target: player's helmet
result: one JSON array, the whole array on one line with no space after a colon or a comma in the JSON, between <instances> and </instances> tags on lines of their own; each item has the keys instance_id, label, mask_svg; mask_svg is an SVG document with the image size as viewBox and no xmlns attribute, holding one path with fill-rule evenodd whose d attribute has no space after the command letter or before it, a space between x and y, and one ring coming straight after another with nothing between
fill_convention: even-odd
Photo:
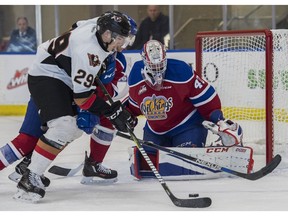
<instances>
[{"instance_id":1,"label":"player's helmet","mask_svg":"<svg viewBox=\"0 0 288 216\"><path fill-rule=\"evenodd\" d=\"M131 46L132 46L135 40L135 39L138 29L137 30L137 25L134 19L131 17L127 15L126 15L128 19L131 29L130 34L126 40L123 46L122 47L124 50L128 45Z\"/></svg>"},{"instance_id":2,"label":"player's helmet","mask_svg":"<svg viewBox=\"0 0 288 216\"><path fill-rule=\"evenodd\" d=\"M134 19L131 17L127 15L128 20L130 24L131 28L130 34L133 35L135 35L136 36L138 29L137 30L137 25Z\"/></svg>"},{"instance_id":3,"label":"player's helmet","mask_svg":"<svg viewBox=\"0 0 288 216\"><path fill-rule=\"evenodd\" d=\"M142 75L147 84L154 89L159 91L161 89L163 80L164 79L167 66L166 50L164 45L160 42L156 40L150 40L144 44L141 56L145 66L144 70L142 70Z\"/></svg>"},{"instance_id":4,"label":"player's helmet","mask_svg":"<svg viewBox=\"0 0 288 216\"><path fill-rule=\"evenodd\" d=\"M127 16L120 12L116 11L109 11L107 12L106 12L99 17L97 21L97 31L101 34L102 34L107 30L109 30L113 33L111 34L115 33L125 37L128 37L130 33L131 28Z\"/></svg>"}]
</instances>

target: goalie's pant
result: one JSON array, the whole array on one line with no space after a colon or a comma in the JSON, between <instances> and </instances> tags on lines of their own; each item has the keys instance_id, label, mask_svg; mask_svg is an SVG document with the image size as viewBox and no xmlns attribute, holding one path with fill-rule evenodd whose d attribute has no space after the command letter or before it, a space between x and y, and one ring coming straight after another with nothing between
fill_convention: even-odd
<instances>
[{"instance_id":1,"label":"goalie's pant","mask_svg":"<svg viewBox=\"0 0 288 216\"><path fill-rule=\"evenodd\" d=\"M179 128L166 134L162 135L157 134L151 131L146 125L144 128L144 132L143 139L146 141L151 141L156 144L167 147L191 148L196 147L201 148L205 146L208 131L202 125L182 127L183 129ZM144 147L148 155L155 166L162 176L175 176L190 175L194 173L178 165L174 164L174 160L172 161L162 161L159 157L159 152L152 148ZM139 179L146 177L154 177L153 173L137 148L134 147L129 150L130 158L129 156L130 164L130 170L132 175Z\"/></svg>"}]
</instances>

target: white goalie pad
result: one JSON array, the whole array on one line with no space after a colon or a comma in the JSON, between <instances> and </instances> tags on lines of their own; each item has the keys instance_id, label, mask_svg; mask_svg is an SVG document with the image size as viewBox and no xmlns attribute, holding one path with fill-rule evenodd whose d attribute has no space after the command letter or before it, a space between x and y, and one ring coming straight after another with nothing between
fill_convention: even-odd
<instances>
[{"instance_id":1,"label":"white goalie pad","mask_svg":"<svg viewBox=\"0 0 288 216\"><path fill-rule=\"evenodd\" d=\"M233 147L216 147L194 148L168 148L196 158L202 159L205 161L243 173L249 173L252 171L254 162L253 159L253 150L249 147L244 147L237 146ZM235 176L216 169L211 168L177 156L172 154L161 151L158 151L157 155L155 165L159 172L165 180L181 180L204 179L218 178L222 177ZM129 151L130 155L130 166L131 174L138 179L149 177L154 177L152 172L150 176L146 174L151 170L142 170L139 161L139 154L137 154L135 149L131 148Z\"/></svg>"}]
</instances>

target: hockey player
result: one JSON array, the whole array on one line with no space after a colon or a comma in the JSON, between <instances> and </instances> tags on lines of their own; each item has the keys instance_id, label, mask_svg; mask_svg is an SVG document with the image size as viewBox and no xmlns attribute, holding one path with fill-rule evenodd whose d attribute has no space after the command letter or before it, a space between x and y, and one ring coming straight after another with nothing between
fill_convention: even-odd
<instances>
[{"instance_id":1,"label":"hockey player","mask_svg":"<svg viewBox=\"0 0 288 216\"><path fill-rule=\"evenodd\" d=\"M129 95L127 108L134 116L144 115L147 120L144 129L143 139L165 147L204 147L208 131L207 128L217 133L220 137L224 146L231 146L241 144L242 136L242 130L240 125L224 118L221 109L221 103L218 95L213 87L208 83L195 74L191 66L182 61L174 59L167 59L164 45L155 40L149 40L144 46L141 54L142 60L135 63L132 68L128 78L129 90ZM137 148L134 148L131 154L134 159L135 164L131 168L131 172L136 178L140 179L145 176L154 176ZM157 168L159 160L155 150L149 148L145 148L149 156ZM174 166L164 167L164 172L169 172L169 175L177 175L186 174L179 170L174 170ZM205 128L202 124L205 119L205 123Z\"/></svg>"},{"instance_id":2,"label":"hockey player","mask_svg":"<svg viewBox=\"0 0 288 216\"><path fill-rule=\"evenodd\" d=\"M31 98L28 104L26 114L18 136L10 142L0 148L0 170L11 164L24 156L26 156L21 163L18 164L15 168L16 171L8 177L15 181L23 174L30 162L31 153L37 142L39 137L43 135L44 131L40 129L41 123L36 106L32 98ZM97 129L91 137L90 146L90 155L94 155L86 159L85 167L83 171L84 177L86 173L91 178L97 176L106 179L114 178L118 175L116 171L108 169L101 164L110 145L106 137L110 137L115 133L112 124L102 116L100 121L98 116L90 114L88 111L80 110L78 114L77 121L77 126L88 134L92 133L95 126L97 124ZM123 77L126 69L126 61L124 55L120 52L127 46L133 44L137 30L137 26L135 21L131 17L127 16L131 27L131 31L127 43L122 46L117 48L118 52L109 56L105 61L103 68L104 72L100 75L100 79L104 84L110 95L117 96L118 92L117 83L119 79ZM46 187L49 185L50 179L42 177ZM100 88L97 95L100 97L105 97ZM93 165L96 171L95 173L91 172ZM111 134L107 133L107 130L111 132ZM107 136L103 136L103 134L107 134ZM87 162L91 163L89 166ZM90 179L85 179L86 181Z\"/></svg>"},{"instance_id":3,"label":"hockey player","mask_svg":"<svg viewBox=\"0 0 288 216\"><path fill-rule=\"evenodd\" d=\"M11 141L0 148L0 170L1 170L25 156L23 160L15 168L15 172L9 176L10 179L16 181L20 178L30 163L31 154L38 140L45 132L45 127L41 125L40 118L38 114L38 110L32 98L30 98L22 125L17 136ZM126 69L126 61L124 55L118 51L117 53L110 55L105 61L107 64L105 73L100 76L100 78L111 95L118 95L117 82L123 76ZM77 124L79 128L89 135L93 132L95 125L100 124L98 127L103 124L113 130L113 127L110 122L101 117L101 122L98 116L91 114L85 110L79 110L77 117ZM95 141L96 137L93 135L90 142L91 148L90 147L91 152L99 158L97 162L99 168L101 168L101 171L105 171L105 173L96 173L102 178L116 178L111 175L114 171L110 172L110 169L105 168L101 163L109 147L109 144L104 150L105 152L100 151L96 152L99 147L97 148L99 144ZM105 97L100 88L99 93L99 97ZM45 178L46 184L46 188L49 184L49 179ZM106 80L108 76L110 80Z\"/></svg>"},{"instance_id":4,"label":"hockey player","mask_svg":"<svg viewBox=\"0 0 288 216\"><path fill-rule=\"evenodd\" d=\"M82 125L86 125L87 133L91 133L90 144L90 157L85 156L85 161L83 171L83 178L81 183L93 183L94 177L99 177L107 179L111 179L116 180L117 175L117 171L105 168L102 164L102 162L115 136L116 132L110 121L104 116L100 116L100 123L94 127L94 122L89 123L89 119L96 117L88 113L81 113L86 116L78 115L78 127L80 119L87 123ZM134 42L137 31L137 26L135 21L131 17L127 16L131 27L130 37L126 44L125 44L120 48L118 49L116 61L110 58L108 65L110 65L109 69L105 73L100 76L100 79L105 86L108 92L112 97L116 97L118 93L117 84L118 80L123 76L126 69L126 63L124 55L120 52L128 46L131 46ZM134 119L129 122L132 127L136 126L137 122L137 118L131 117ZM99 97L105 97L103 92L99 88ZM115 65L113 69L113 67L113 61Z\"/></svg>"},{"instance_id":5,"label":"hockey player","mask_svg":"<svg viewBox=\"0 0 288 216\"><path fill-rule=\"evenodd\" d=\"M75 118L76 112L76 107L74 103L81 108L97 115L105 115L118 130L123 131L127 131L126 126L132 118L128 111L123 110L120 102L116 102L110 106L105 100L98 96L94 85L94 79L101 68L102 63L116 48L125 44L130 32L130 25L126 16L118 12L110 12L93 19L94 23L90 21L78 23L73 30L67 32L61 36L48 41L40 45L37 50L36 61L29 72L28 81L28 86L32 97L39 110L42 125L47 123L47 130L45 134L40 137L33 152L30 164L17 185L18 191L13 198L20 199L25 199L34 202L36 202L45 195L45 188L41 180L41 176L50 164L66 145L81 136L82 132L78 129Z\"/></svg>"}]
</instances>

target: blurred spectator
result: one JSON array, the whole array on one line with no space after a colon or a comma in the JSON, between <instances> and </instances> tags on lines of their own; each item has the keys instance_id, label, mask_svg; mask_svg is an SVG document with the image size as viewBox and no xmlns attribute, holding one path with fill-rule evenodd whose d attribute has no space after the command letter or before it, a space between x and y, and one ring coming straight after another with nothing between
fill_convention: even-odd
<instances>
[{"instance_id":1,"label":"blurred spectator","mask_svg":"<svg viewBox=\"0 0 288 216\"><path fill-rule=\"evenodd\" d=\"M288 15L286 15L281 21L276 24L276 29L287 29L288 27Z\"/></svg>"},{"instance_id":2,"label":"blurred spectator","mask_svg":"<svg viewBox=\"0 0 288 216\"><path fill-rule=\"evenodd\" d=\"M147 12L148 16L142 21L137 32L136 38L134 43L133 46L129 47L130 50L137 49L142 49L143 46L147 41L152 39L157 40L164 44L165 44L164 39L165 36L169 34L169 17L165 15L162 14L158 5L149 5L147 8Z\"/></svg>"},{"instance_id":3,"label":"blurred spectator","mask_svg":"<svg viewBox=\"0 0 288 216\"><path fill-rule=\"evenodd\" d=\"M36 33L34 29L29 26L28 19L25 17L18 17L17 19L17 23L18 29L13 30L10 36L10 39L9 44L6 51L9 52L36 52L37 44L36 37Z\"/></svg>"},{"instance_id":4,"label":"blurred spectator","mask_svg":"<svg viewBox=\"0 0 288 216\"><path fill-rule=\"evenodd\" d=\"M7 46L8 48L9 41L9 37L3 37L1 42L0 45L0 51L2 52L6 52Z\"/></svg>"}]
</instances>

